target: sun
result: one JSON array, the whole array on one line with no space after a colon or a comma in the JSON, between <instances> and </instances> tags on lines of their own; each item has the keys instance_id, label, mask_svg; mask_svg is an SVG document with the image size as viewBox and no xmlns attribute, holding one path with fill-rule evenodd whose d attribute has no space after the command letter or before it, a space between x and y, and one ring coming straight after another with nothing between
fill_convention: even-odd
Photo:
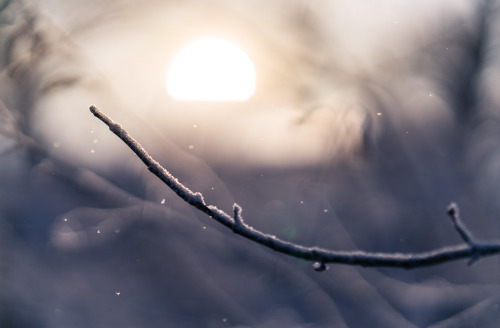
<instances>
[{"instance_id":1,"label":"sun","mask_svg":"<svg viewBox=\"0 0 500 328\"><path fill-rule=\"evenodd\" d=\"M170 64L167 75L167 92L173 99L183 101L247 101L255 92L255 68L248 55L234 44L226 40L214 38L207 38L192 42L183 48L176 56Z\"/></svg>"}]
</instances>

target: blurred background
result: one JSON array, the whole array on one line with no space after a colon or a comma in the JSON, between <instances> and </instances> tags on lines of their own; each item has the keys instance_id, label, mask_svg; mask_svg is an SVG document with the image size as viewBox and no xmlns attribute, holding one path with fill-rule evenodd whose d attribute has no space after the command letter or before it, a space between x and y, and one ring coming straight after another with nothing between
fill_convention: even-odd
<instances>
[{"instance_id":1,"label":"blurred background","mask_svg":"<svg viewBox=\"0 0 500 328\"><path fill-rule=\"evenodd\" d=\"M176 198L105 125L92 116L87 108L93 104L126 128L160 163L192 190L203 192L206 202L230 212L234 201L241 205L246 222L257 229L303 245L346 250L356 249L385 252L419 252L462 242L444 213L451 201L459 203L464 222L479 239L500 239L500 128L500 5L498 1L348 1L344 0L244 1L215 0L205 1L50 0L42 1L2 0L0 8L0 327L367 327L496 327L500 319L500 265L498 257L485 258L468 267L466 260L410 270L331 265L328 271L316 273L310 263L279 254L238 236ZM190 41L213 36L236 43L255 64L255 94L246 102L182 102L173 100L166 92L166 73L175 56Z\"/></svg>"}]
</instances>

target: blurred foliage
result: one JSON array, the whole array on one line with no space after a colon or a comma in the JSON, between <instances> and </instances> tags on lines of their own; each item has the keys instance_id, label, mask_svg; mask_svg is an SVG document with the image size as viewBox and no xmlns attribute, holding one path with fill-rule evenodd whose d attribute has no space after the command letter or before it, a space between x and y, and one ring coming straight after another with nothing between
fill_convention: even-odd
<instances>
[{"instance_id":1,"label":"blurred foliage","mask_svg":"<svg viewBox=\"0 0 500 328\"><path fill-rule=\"evenodd\" d=\"M236 201L242 205L245 221L256 228L300 243L331 248L398 252L426 250L460 242L444 213L451 200L460 204L465 222L477 237L499 237L499 116L500 26L498 1L456 1L408 3L381 2L229 1L85 1L3 1L0 8L0 327L194 326L311 327L457 327L477 324L495 328L498 322L499 261L492 257L469 267L463 262L410 271L335 266L319 274L310 265L268 251L239 238L187 208L149 174L139 161L88 113L88 106L95 103L123 124L161 162L193 190L203 192L209 202L227 210ZM261 86L249 104L193 106L166 100L160 66L184 41L204 33L222 33L239 41L257 65Z\"/></svg>"}]
</instances>

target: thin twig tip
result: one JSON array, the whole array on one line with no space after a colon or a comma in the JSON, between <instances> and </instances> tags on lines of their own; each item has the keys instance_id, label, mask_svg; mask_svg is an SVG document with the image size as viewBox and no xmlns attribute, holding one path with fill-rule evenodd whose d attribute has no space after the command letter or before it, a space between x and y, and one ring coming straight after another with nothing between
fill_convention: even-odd
<instances>
[{"instance_id":1,"label":"thin twig tip","mask_svg":"<svg viewBox=\"0 0 500 328\"><path fill-rule=\"evenodd\" d=\"M457 215L459 211L458 206L456 203L452 202L447 208L447 214L453 217Z\"/></svg>"},{"instance_id":2,"label":"thin twig tip","mask_svg":"<svg viewBox=\"0 0 500 328\"><path fill-rule=\"evenodd\" d=\"M241 215L242 209L237 203L235 203L233 204L234 218L235 224L236 226L240 226L242 224L242 220L243 220Z\"/></svg>"}]
</instances>

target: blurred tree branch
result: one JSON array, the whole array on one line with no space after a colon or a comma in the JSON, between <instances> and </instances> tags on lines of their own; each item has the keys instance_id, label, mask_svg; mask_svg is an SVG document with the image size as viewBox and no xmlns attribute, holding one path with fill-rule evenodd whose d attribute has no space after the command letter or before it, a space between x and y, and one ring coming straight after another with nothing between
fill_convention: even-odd
<instances>
[{"instance_id":1,"label":"blurred tree branch","mask_svg":"<svg viewBox=\"0 0 500 328\"><path fill-rule=\"evenodd\" d=\"M388 253L370 252L358 250L345 251L337 250L329 250L317 247L309 247L285 241L257 230L245 223L241 214L242 210L238 203L233 205L234 212L232 216L213 205L207 205L201 193L192 191L181 183L155 160L149 155L145 149L122 128L120 124L116 123L104 114L95 106L91 106L90 111L98 118L108 126L110 130L124 142L143 162L151 172L161 180L183 200L230 229L235 233L274 250L298 258L314 261L313 268L317 271L327 270L326 263L333 263L374 267L388 267L413 268L434 265L459 259L470 258L469 264L483 257L500 253L500 242L489 242L477 241L461 220L459 214L458 206L453 202L448 208L447 212L454 226L464 243L458 245L445 247L425 252L415 253Z\"/></svg>"}]
</instances>

